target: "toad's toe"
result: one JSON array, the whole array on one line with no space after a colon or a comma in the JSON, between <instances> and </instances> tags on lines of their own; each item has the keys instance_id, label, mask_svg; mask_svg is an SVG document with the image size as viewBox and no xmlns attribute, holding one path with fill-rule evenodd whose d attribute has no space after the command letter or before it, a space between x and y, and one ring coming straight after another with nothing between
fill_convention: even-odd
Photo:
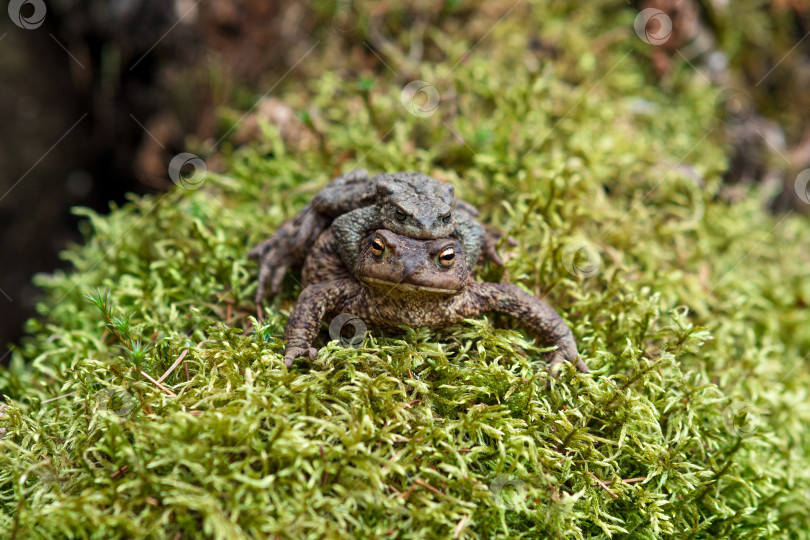
<instances>
[{"instance_id":1,"label":"toad's toe","mask_svg":"<svg viewBox=\"0 0 810 540\"><path fill-rule=\"evenodd\" d=\"M306 348L298 347L287 347L285 353L284 362L286 367L290 368L297 358L308 358L310 361L314 361L317 357L317 349L310 347Z\"/></svg>"}]
</instances>

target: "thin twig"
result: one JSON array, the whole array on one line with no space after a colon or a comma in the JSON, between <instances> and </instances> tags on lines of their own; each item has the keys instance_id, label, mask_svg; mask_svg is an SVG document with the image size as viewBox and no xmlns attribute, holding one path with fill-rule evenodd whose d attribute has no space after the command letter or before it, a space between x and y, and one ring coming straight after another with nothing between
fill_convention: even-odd
<instances>
[{"instance_id":1,"label":"thin twig","mask_svg":"<svg viewBox=\"0 0 810 540\"><path fill-rule=\"evenodd\" d=\"M417 478L418 479L414 479L414 482L439 495L444 496L445 494L429 484Z\"/></svg>"},{"instance_id":2,"label":"thin twig","mask_svg":"<svg viewBox=\"0 0 810 540\"><path fill-rule=\"evenodd\" d=\"M59 396L47 399L47 400L41 402L41 404L45 404L51 402L67 397L74 395L78 392L78 390L73 392Z\"/></svg>"},{"instance_id":3,"label":"thin twig","mask_svg":"<svg viewBox=\"0 0 810 540\"><path fill-rule=\"evenodd\" d=\"M466 523L469 518L469 514L465 514L461 519L455 528L453 538L459 538L463 530Z\"/></svg>"},{"instance_id":4,"label":"thin twig","mask_svg":"<svg viewBox=\"0 0 810 540\"><path fill-rule=\"evenodd\" d=\"M416 403L420 402L422 400L418 399L415 399L402 406L402 408L403 410L409 408Z\"/></svg>"},{"instance_id":5,"label":"thin twig","mask_svg":"<svg viewBox=\"0 0 810 540\"><path fill-rule=\"evenodd\" d=\"M189 351L188 349L185 349L173 364L157 381L159 383L163 382L174 370L183 360L185 358Z\"/></svg>"},{"instance_id":6,"label":"thin twig","mask_svg":"<svg viewBox=\"0 0 810 540\"><path fill-rule=\"evenodd\" d=\"M622 479L623 484L624 483L629 483L643 481L647 480L647 478L645 477L634 477L636 478Z\"/></svg>"},{"instance_id":7,"label":"thin twig","mask_svg":"<svg viewBox=\"0 0 810 540\"><path fill-rule=\"evenodd\" d=\"M587 471L590 476L604 489L611 495L615 498L618 498L618 495L614 492L608 487L607 488L607 483L603 481L598 478L592 473L589 471Z\"/></svg>"},{"instance_id":8,"label":"thin twig","mask_svg":"<svg viewBox=\"0 0 810 540\"><path fill-rule=\"evenodd\" d=\"M176 397L176 394L170 390L154 379L144 371L139 372L146 378L160 389L162 390L172 397Z\"/></svg>"}]
</instances>

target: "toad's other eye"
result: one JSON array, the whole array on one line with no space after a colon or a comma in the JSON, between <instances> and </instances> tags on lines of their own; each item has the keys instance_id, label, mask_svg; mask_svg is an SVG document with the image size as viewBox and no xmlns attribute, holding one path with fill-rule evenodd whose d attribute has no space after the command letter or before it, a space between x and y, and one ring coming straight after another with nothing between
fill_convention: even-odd
<instances>
[{"instance_id":1,"label":"toad's other eye","mask_svg":"<svg viewBox=\"0 0 810 540\"><path fill-rule=\"evenodd\" d=\"M451 223L452 217L451 213L446 215L441 217L441 221L445 224L447 224Z\"/></svg>"},{"instance_id":2,"label":"toad's other eye","mask_svg":"<svg viewBox=\"0 0 810 540\"><path fill-rule=\"evenodd\" d=\"M402 210L398 208L396 210L396 216L397 220L405 222L404 221L408 218L408 214Z\"/></svg>"},{"instance_id":3,"label":"toad's other eye","mask_svg":"<svg viewBox=\"0 0 810 540\"><path fill-rule=\"evenodd\" d=\"M454 247L448 247L440 253L438 257L438 261L441 266L445 267L449 267L453 265L455 258L455 251Z\"/></svg>"},{"instance_id":4,"label":"toad's other eye","mask_svg":"<svg viewBox=\"0 0 810 540\"><path fill-rule=\"evenodd\" d=\"M385 250L385 244L383 240L379 237L375 237L372 241L371 246L371 253L376 256L382 256Z\"/></svg>"}]
</instances>

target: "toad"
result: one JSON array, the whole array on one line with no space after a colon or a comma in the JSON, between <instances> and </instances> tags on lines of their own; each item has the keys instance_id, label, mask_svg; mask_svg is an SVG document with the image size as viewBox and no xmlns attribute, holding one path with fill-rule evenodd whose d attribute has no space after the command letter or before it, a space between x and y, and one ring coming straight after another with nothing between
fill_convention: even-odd
<instances>
[{"instance_id":1,"label":"toad","mask_svg":"<svg viewBox=\"0 0 810 540\"><path fill-rule=\"evenodd\" d=\"M370 230L386 229L403 236L420 239L433 239L452 236L458 239L464 251L468 268L474 268L481 251L497 265L503 264L494 247L502 235L493 229L486 228L476 221L478 211L468 203L455 199L453 186L416 172L381 173L369 178L367 171L361 169L347 173L333 180L314 197L312 201L293 218L285 222L273 236L252 250L249 257L260 260L260 273L256 302L260 303L269 282L271 295L277 293L287 269L301 264L319 235L331 225L340 258L349 270L353 269L357 259L359 242Z\"/></svg>"},{"instance_id":2,"label":"toad","mask_svg":"<svg viewBox=\"0 0 810 540\"><path fill-rule=\"evenodd\" d=\"M550 370L555 373L563 361L570 361L582 372L588 372L587 365L579 358L573 334L563 320L550 306L513 284L479 282L472 280L460 240L452 237L418 240L383 229L372 231L361 240L354 272L350 271L340 257L338 243L332 229L327 229L319 238L305 262L302 273L304 287L289 319L284 336L288 343L285 352L285 362L288 367L299 357L315 358L317 352L312 343L318 332L323 318L347 312L371 326L386 330L396 329L401 326L434 328L446 326L493 311L510 314L545 345L558 347L550 353Z\"/></svg>"}]
</instances>

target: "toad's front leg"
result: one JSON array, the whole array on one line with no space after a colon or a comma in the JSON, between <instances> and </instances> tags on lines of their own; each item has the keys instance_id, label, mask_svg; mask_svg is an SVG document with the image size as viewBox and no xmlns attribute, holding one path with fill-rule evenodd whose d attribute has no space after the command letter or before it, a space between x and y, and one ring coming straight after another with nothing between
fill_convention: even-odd
<instances>
[{"instance_id":1,"label":"toad's front leg","mask_svg":"<svg viewBox=\"0 0 810 540\"><path fill-rule=\"evenodd\" d=\"M355 280L345 279L309 285L303 289L285 327L284 338L288 341L285 350L285 365L289 368L297 357L306 357L313 361L318 351L311 346L320 329L321 321L326 314L333 313L346 309L352 299L357 299L362 293L361 287Z\"/></svg>"},{"instance_id":2,"label":"toad's front leg","mask_svg":"<svg viewBox=\"0 0 810 540\"><path fill-rule=\"evenodd\" d=\"M560 364L565 360L574 363L579 371L586 373L590 371L579 357L575 340L570 329L559 315L547 304L510 283L496 283L470 282L469 287L469 304L462 309L472 309L470 316L477 316L489 311L497 311L507 313L529 328L533 334L546 345L556 345L558 349L552 352L549 369L552 373L556 372Z\"/></svg>"},{"instance_id":3,"label":"toad's front leg","mask_svg":"<svg viewBox=\"0 0 810 540\"><path fill-rule=\"evenodd\" d=\"M336 218L332 223L331 228L336 240L338 251L347 268L353 271L358 257L358 247L366 233L383 227L379 211L376 206L367 206L351 211Z\"/></svg>"}]
</instances>

